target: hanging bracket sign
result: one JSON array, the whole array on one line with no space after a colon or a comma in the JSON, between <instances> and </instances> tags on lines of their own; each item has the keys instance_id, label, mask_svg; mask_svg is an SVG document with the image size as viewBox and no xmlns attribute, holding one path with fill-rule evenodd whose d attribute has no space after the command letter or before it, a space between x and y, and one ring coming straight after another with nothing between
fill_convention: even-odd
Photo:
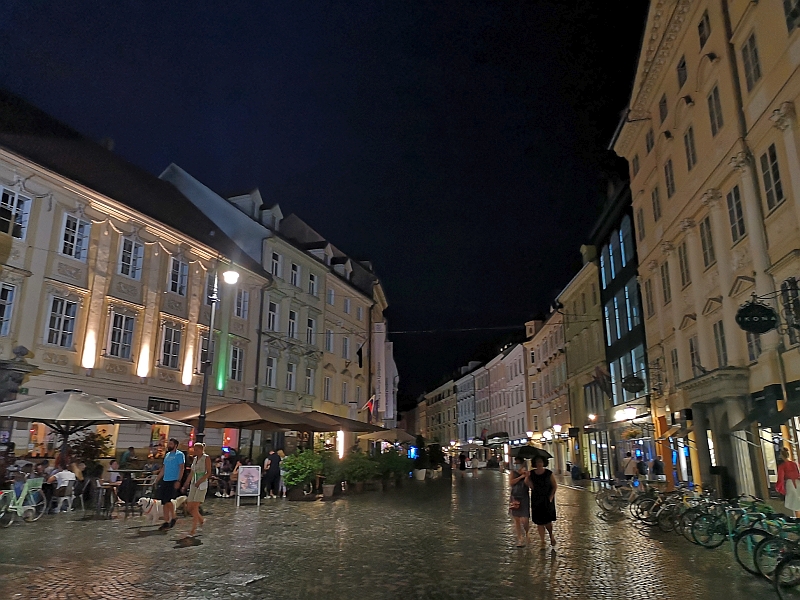
<instances>
[{"instance_id":1,"label":"hanging bracket sign","mask_svg":"<svg viewBox=\"0 0 800 600\"><path fill-rule=\"evenodd\" d=\"M737 312L735 319L740 328L747 332L757 334L763 334L777 327L778 325L778 315L772 307L757 301L754 297L754 299L742 305Z\"/></svg>"},{"instance_id":2,"label":"hanging bracket sign","mask_svg":"<svg viewBox=\"0 0 800 600\"><path fill-rule=\"evenodd\" d=\"M630 393L637 394L641 392L645 389L645 381L641 378L635 375L628 375L622 379L622 388Z\"/></svg>"}]
</instances>

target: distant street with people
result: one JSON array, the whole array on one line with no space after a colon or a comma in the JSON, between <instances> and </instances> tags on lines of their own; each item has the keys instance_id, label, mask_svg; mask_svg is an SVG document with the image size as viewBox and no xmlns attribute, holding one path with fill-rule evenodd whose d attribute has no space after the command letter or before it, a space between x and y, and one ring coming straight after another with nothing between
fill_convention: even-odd
<instances>
[{"instance_id":1,"label":"distant street with people","mask_svg":"<svg viewBox=\"0 0 800 600\"><path fill-rule=\"evenodd\" d=\"M47 516L32 524L16 523L4 532L0 551L0 597L18 600L50 598L82 598L119 600L229 598L246 599L323 597L344 600L368 593L371 599L486 598L523 599L595 598L600 599L690 598L740 600L773 596L770 586L744 573L725 547L711 552L671 534L641 533L627 520L609 523L598 518L592 492L574 488L566 478L558 478L557 552L539 550L538 537L525 548L517 548L513 521L508 513L509 474L484 469L448 479L404 482L401 489L346 495L334 501L294 502L280 499L237 508L230 500L209 498L203 506L210 518L198 537L188 537L192 519L179 519L174 529L160 533L139 517L83 521L81 512Z\"/></svg>"}]
</instances>

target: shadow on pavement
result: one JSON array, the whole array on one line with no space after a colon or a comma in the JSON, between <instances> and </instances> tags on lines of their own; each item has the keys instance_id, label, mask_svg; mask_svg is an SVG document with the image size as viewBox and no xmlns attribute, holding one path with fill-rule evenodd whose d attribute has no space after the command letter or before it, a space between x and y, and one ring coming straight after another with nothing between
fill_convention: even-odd
<instances>
[{"instance_id":1,"label":"shadow on pavement","mask_svg":"<svg viewBox=\"0 0 800 600\"><path fill-rule=\"evenodd\" d=\"M172 548L183 548L194 547L202 545L202 541L195 536L186 536L186 537L175 540L176 545Z\"/></svg>"}]
</instances>

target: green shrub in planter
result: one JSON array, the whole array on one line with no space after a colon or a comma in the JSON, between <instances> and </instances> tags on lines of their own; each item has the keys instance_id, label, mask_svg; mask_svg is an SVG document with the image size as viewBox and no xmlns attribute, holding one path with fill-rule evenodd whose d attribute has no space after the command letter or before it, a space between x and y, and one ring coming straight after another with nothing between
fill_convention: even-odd
<instances>
[{"instance_id":1,"label":"green shrub in planter","mask_svg":"<svg viewBox=\"0 0 800 600\"><path fill-rule=\"evenodd\" d=\"M286 457L281 463L281 467L285 471L284 482L287 488L298 487L314 482L317 475L323 470L323 458L309 450L302 451L302 450Z\"/></svg>"},{"instance_id":2,"label":"green shrub in planter","mask_svg":"<svg viewBox=\"0 0 800 600\"><path fill-rule=\"evenodd\" d=\"M432 444L428 450L431 466L431 467L435 468L441 465L445 465L447 461L446 460L441 445L437 444Z\"/></svg>"},{"instance_id":3,"label":"green shrub in planter","mask_svg":"<svg viewBox=\"0 0 800 600\"><path fill-rule=\"evenodd\" d=\"M364 482L376 476L377 472L377 463L361 452L353 452L341 460L342 479L353 483Z\"/></svg>"},{"instance_id":4,"label":"green shrub in planter","mask_svg":"<svg viewBox=\"0 0 800 600\"><path fill-rule=\"evenodd\" d=\"M343 480L342 473L341 461L336 453L328 451L328 452L321 452L322 462L322 469L321 473L324 478L324 484L338 484Z\"/></svg>"},{"instance_id":5,"label":"green shrub in planter","mask_svg":"<svg viewBox=\"0 0 800 600\"><path fill-rule=\"evenodd\" d=\"M388 451L377 456L377 464L379 476L384 480L407 475L413 467L413 461L401 455L393 448Z\"/></svg>"}]
</instances>

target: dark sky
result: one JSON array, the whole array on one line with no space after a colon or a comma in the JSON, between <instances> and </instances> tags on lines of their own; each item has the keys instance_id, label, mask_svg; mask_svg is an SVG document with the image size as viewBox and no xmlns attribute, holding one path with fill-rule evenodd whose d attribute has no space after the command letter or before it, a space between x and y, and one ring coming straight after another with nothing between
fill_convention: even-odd
<instances>
[{"instance_id":1,"label":"dark sky","mask_svg":"<svg viewBox=\"0 0 800 600\"><path fill-rule=\"evenodd\" d=\"M0 84L93 138L113 138L116 153L156 174L173 161L222 194L259 187L267 202L279 202L284 213L295 212L351 256L372 259L389 298L390 329L397 331L519 325L544 309L580 266L578 250L598 213L603 173L619 166L605 149L628 99L647 7L645 0L500 0L223 2L35 2L6 0L0 8ZM404 397L420 394L478 351L488 352L501 331L394 335Z\"/></svg>"}]
</instances>

